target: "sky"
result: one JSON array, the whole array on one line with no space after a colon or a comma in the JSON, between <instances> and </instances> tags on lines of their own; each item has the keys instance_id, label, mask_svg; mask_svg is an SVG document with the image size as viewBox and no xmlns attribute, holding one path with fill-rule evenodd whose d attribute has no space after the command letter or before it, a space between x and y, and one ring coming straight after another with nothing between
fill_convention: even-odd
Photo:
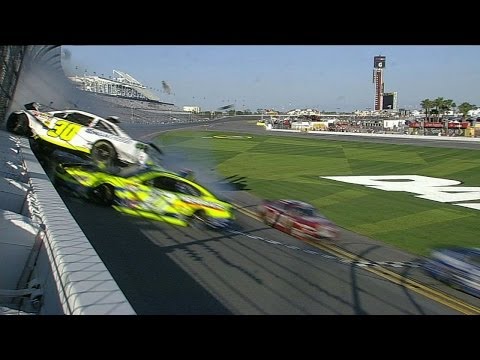
<instances>
[{"instance_id":1,"label":"sky","mask_svg":"<svg viewBox=\"0 0 480 360\"><path fill-rule=\"evenodd\" d=\"M211 111L233 103L237 110L273 109L283 111L298 108L311 108L323 111L352 111L373 108L374 96L374 86L372 78L374 56L385 55L384 92L397 92L399 108L420 109L421 100L440 97L451 99L458 105L465 102L480 106L480 45L384 45L146 45L64 45L63 65L67 74L113 76L113 70L118 70L129 74L153 91L162 101L172 103L178 106L199 106L202 111ZM163 80L171 89L170 95L163 90Z\"/></svg>"}]
</instances>

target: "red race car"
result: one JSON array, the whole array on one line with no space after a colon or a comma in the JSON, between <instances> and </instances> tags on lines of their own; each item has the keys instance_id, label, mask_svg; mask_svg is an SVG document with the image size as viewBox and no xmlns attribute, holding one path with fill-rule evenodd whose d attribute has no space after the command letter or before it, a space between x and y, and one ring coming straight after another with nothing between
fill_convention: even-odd
<instances>
[{"instance_id":1,"label":"red race car","mask_svg":"<svg viewBox=\"0 0 480 360\"><path fill-rule=\"evenodd\" d=\"M259 215L266 224L300 239L321 239L323 238L334 239L338 238L339 230L335 224L334 224L317 211L312 205L304 202L293 200L284 200L265 200L258 206L257 210Z\"/></svg>"}]
</instances>

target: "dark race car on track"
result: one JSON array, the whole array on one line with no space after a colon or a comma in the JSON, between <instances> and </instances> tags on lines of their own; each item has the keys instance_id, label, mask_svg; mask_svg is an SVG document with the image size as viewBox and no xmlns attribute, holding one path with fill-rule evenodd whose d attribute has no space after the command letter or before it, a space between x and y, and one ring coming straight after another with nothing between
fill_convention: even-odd
<instances>
[{"instance_id":1,"label":"dark race car on track","mask_svg":"<svg viewBox=\"0 0 480 360\"><path fill-rule=\"evenodd\" d=\"M265 200L256 208L259 215L266 224L301 239L321 239L323 238L334 239L338 238L339 232L337 226L320 213L311 205L307 203L295 200Z\"/></svg>"},{"instance_id":2,"label":"dark race car on track","mask_svg":"<svg viewBox=\"0 0 480 360\"><path fill-rule=\"evenodd\" d=\"M160 163L159 157L155 159L162 152L153 144L148 144L131 138L123 129L118 126L119 120L115 117L103 118L87 112L78 110L64 110L46 111L42 105L35 103L25 104L25 110L13 112L8 118L6 124L7 130L15 134L23 136L31 136L40 150L47 153L55 149L60 149L99 162L109 162L114 164L145 163Z\"/></svg>"},{"instance_id":3,"label":"dark race car on track","mask_svg":"<svg viewBox=\"0 0 480 360\"><path fill-rule=\"evenodd\" d=\"M480 298L480 248L471 248L459 247L457 248L446 248L434 250L425 262L423 267L425 271L435 278L448 284L452 287Z\"/></svg>"},{"instance_id":4,"label":"dark race car on track","mask_svg":"<svg viewBox=\"0 0 480 360\"><path fill-rule=\"evenodd\" d=\"M225 228L232 224L234 217L231 204L221 200L208 190L191 179L193 174L187 171L182 175L168 171L162 168L137 165L132 165L125 167L115 167L111 169L101 169L94 164L57 164L54 175L55 184L73 190L76 194L102 205L112 205L117 211L154 220L162 221L181 226L187 226L191 223L201 223L213 228Z\"/></svg>"}]
</instances>

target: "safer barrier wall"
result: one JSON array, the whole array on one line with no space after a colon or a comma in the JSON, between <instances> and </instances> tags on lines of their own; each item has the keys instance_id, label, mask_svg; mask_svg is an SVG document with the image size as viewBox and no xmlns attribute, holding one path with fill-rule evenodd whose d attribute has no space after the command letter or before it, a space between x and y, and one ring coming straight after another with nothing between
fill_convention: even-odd
<instances>
[{"instance_id":1,"label":"safer barrier wall","mask_svg":"<svg viewBox=\"0 0 480 360\"><path fill-rule=\"evenodd\" d=\"M74 219L31 150L27 139L21 139L21 151L30 180L31 190L34 196L29 202L32 214L44 230L43 238L38 257L32 277L38 280L43 293L42 305L39 314L106 315L136 314L133 309L92 246Z\"/></svg>"}]
</instances>

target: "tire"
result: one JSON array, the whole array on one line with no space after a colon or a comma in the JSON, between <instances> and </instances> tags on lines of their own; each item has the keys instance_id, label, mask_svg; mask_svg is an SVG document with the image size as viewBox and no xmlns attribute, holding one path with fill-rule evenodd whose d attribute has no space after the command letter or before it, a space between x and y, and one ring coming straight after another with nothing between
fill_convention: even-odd
<instances>
[{"instance_id":1,"label":"tire","mask_svg":"<svg viewBox=\"0 0 480 360\"><path fill-rule=\"evenodd\" d=\"M201 210L199 210L193 214L189 222L190 226L191 226L198 229L204 229L208 228L206 220L206 216L204 212Z\"/></svg>"},{"instance_id":2,"label":"tire","mask_svg":"<svg viewBox=\"0 0 480 360\"><path fill-rule=\"evenodd\" d=\"M273 227L274 222L270 221L268 217L267 213L264 213L263 218L263 222L268 226Z\"/></svg>"},{"instance_id":3,"label":"tire","mask_svg":"<svg viewBox=\"0 0 480 360\"><path fill-rule=\"evenodd\" d=\"M31 136L31 130L29 127L29 121L28 116L24 113L12 113L8 118L6 123L6 127L7 131L21 136Z\"/></svg>"},{"instance_id":4,"label":"tire","mask_svg":"<svg viewBox=\"0 0 480 360\"><path fill-rule=\"evenodd\" d=\"M275 227L281 215L282 214L278 213L275 216L274 214L273 220L271 215L269 218L269 214L265 213L264 219L264 223L267 225L271 227Z\"/></svg>"},{"instance_id":5,"label":"tire","mask_svg":"<svg viewBox=\"0 0 480 360\"><path fill-rule=\"evenodd\" d=\"M44 140L38 139L36 141L36 146L37 150L44 156L51 156L53 152L56 148L54 146Z\"/></svg>"},{"instance_id":6,"label":"tire","mask_svg":"<svg viewBox=\"0 0 480 360\"><path fill-rule=\"evenodd\" d=\"M92 160L95 162L100 162L110 164L115 164L117 161L117 154L115 149L110 142L104 140L100 140L95 143L92 148L91 153Z\"/></svg>"},{"instance_id":7,"label":"tire","mask_svg":"<svg viewBox=\"0 0 480 360\"><path fill-rule=\"evenodd\" d=\"M112 185L108 184L102 184L92 190L90 196L95 203L105 206L109 206L113 204L114 197L115 197L114 193L114 189Z\"/></svg>"}]
</instances>

